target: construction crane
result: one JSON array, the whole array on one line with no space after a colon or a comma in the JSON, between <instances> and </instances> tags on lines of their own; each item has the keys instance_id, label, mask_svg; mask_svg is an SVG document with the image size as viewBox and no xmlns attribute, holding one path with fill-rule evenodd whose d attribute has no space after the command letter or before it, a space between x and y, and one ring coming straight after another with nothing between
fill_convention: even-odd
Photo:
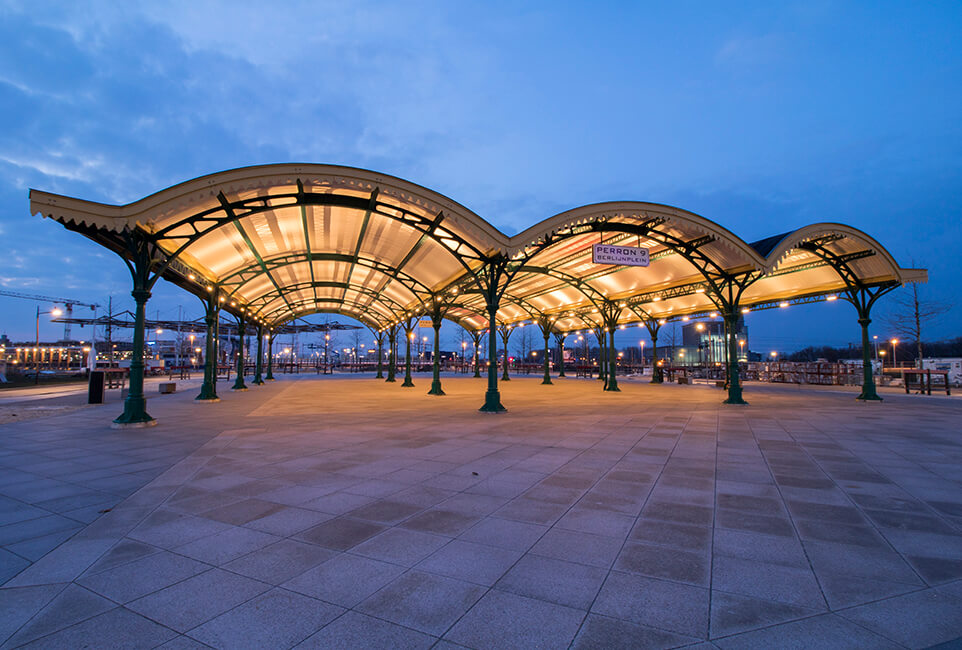
<instances>
[{"instance_id":1,"label":"construction crane","mask_svg":"<svg viewBox=\"0 0 962 650\"><path fill-rule=\"evenodd\" d=\"M4 290L0 290L0 296L4 296L43 302L61 303L65 305L66 318L71 318L74 305L89 307L94 311L101 306L99 304L82 302L77 300L53 297L49 296ZM69 320L65 323L64 334L64 340L70 340L71 324Z\"/></svg>"}]
</instances>

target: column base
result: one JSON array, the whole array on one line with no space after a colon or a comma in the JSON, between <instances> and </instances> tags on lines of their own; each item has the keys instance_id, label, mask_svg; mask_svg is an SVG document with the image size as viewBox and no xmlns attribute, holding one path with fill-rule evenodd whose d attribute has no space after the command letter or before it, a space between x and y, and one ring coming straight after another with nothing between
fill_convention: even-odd
<instances>
[{"instance_id":1,"label":"column base","mask_svg":"<svg viewBox=\"0 0 962 650\"><path fill-rule=\"evenodd\" d=\"M748 405L748 402L743 399L743 398L739 396L737 397L730 397L726 399L722 402L723 404L738 405Z\"/></svg>"},{"instance_id":2,"label":"column base","mask_svg":"<svg viewBox=\"0 0 962 650\"><path fill-rule=\"evenodd\" d=\"M616 385L612 386L606 386L603 390L606 392L621 392L619 387Z\"/></svg>"},{"instance_id":3,"label":"column base","mask_svg":"<svg viewBox=\"0 0 962 650\"><path fill-rule=\"evenodd\" d=\"M549 377L545 377L541 383L541 385L553 385L552 381Z\"/></svg>"},{"instance_id":4,"label":"column base","mask_svg":"<svg viewBox=\"0 0 962 650\"><path fill-rule=\"evenodd\" d=\"M147 428L158 425L157 419L149 419L151 420L127 422L121 422L116 420L110 424L110 429L136 429Z\"/></svg>"},{"instance_id":5,"label":"column base","mask_svg":"<svg viewBox=\"0 0 962 650\"><path fill-rule=\"evenodd\" d=\"M409 379L405 379L405 381L403 382L401 387L413 387L416 385Z\"/></svg>"},{"instance_id":6,"label":"column base","mask_svg":"<svg viewBox=\"0 0 962 650\"><path fill-rule=\"evenodd\" d=\"M884 399L876 393L865 394L864 392L856 398L857 401L870 402L880 402Z\"/></svg>"},{"instance_id":7,"label":"column base","mask_svg":"<svg viewBox=\"0 0 962 650\"><path fill-rule=\"evenodd\" d=\"M252 381L253 386L254 385L262 385L266 382L262 379L256 379Z\"/></svg>"},{"instance_id":8,"label":"column base","mask_svg":"<svg viewBox=\"0 0 962 650\"><path fill-rule=\"evenodd\" d=\"M216 403L221 401L219 397L206 398L204 397L198 397L193 400L197 403L201 404Z\"/></svg>"},{"instance_id":9,"label":"column base","mask_svg":"<svg viewBox=\"0 0 962 650\"><path fill-rule=\"evenodd\" d=\"M444 396L445 392L442 390L440 386L436 387L433 387L429 390L427 394L429 395Z\"/></svg>"},{"instance_id":10,"label":"column base","mask_svg":"<svg viewBox=\"0 0 962 650\"><path fill-rule=\"evenodd\" d=\"M500 392L496 390L488 390L485 395L485 403L479 410L480 412L493 413L500 413L508 411L500 402Z\"/></svg>"}]
</instances>

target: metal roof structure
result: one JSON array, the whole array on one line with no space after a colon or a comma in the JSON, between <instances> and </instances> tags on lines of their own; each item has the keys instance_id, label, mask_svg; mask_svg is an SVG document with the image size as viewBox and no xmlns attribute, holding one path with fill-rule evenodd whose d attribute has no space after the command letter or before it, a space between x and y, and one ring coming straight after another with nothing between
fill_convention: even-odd
<instances>
[{"instance_id":1,"label":"metal roof structure","mask_svg":"<svg viewBox=\"0 0 962 650\"><path fill-rule=\"evenodd\" d=\"M906 282L925 282L925 270L900 268L889 252L865 232L838 223L819 223L750 243L708 219L679 208L652 203L625 201L587 205L552 216L509 238L461 203L399 178L355 168L314 164L276 164L233 169L184 182L124 206L110 205L30 190L31 213L49 217L122 255L130 268L135 286L147 291L160 276L260 327L273 328L309 313L330 312L351 316L379 332L403 326L419 314L455 321L473 331L530 319L557 333L595 326L609 330L629 322L651 323L718 310L729 317L758 305L803 298L840 297L854 303L864 319L878 296ZM647 249L649 267L594 264L591 258L595 243Z\"/></svg>"}]
</instances>

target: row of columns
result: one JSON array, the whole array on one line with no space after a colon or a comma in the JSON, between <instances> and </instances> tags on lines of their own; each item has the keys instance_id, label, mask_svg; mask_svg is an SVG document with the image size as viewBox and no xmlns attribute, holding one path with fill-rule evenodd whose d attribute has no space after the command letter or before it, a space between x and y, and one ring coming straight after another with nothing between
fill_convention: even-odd
<instances>
[{"instance_id":1,"label":"row of columns","mask_svg":"<svg viewBox=\"0 0 962 650\"><path fill-rule=\"evenodd\" d=\"M132 296L135 302L135 320L128 394L124 403L124 412L113 422L116 427L138 427L154 425L157 421L147 413L144 389L144 331L146 304L160 273L151 274L158 251L149 241L133 232L126 232L125 236L130 257L126 260L133 282ZM496 334L500 333L507 352L511 328L497 324L497 314L506 279L506 260L487 264L482 287L488 318L488 340L489 348L488 385L480 412L505 412L498 388L497 348ZM879 400L871 367L869 334L870 310L876 299L898 285L881 287L852 286L845 299L857 307L862 334L864 374L862 391L858 400ZM216 355L220 306L219 287L212 284L205 301L205 323L207 330L204 379L197 402L218 402L216 390ZM614 334L623 305L606 302L602 313L604 326L594 329L601 351L599 378L604 381L604 391L618 391ZM725 404L745 404L742 394L734 333L738 316L738 303L730 284L728 301L721 295L715 297L722 308L727 338L728 394ZM386 382L396 382L397 337L403 328L405 335L405 375L402 387L414 387L411 372L411 337L417 326L418 315L387 328L390 358ZM439 333L446 306L439 300L434 300L431 316L434 333L433 376L430 394L441 395ZM272 353L273 333L268 335L267 373L262 378L263 326L258 324L257 362L253 384L259 385L272 379ZM657 338L659 323L651 319L645 319L653 344L654 365L652 383L662 383L663 377L657 362ZM548 356L548 341L551 329L548 320L539 320L544 339L544 384L551 384ZM244 380L244 348L241 344L237 362L237 377L232 390L248 390ZM475 342L474 377L480 377L478 349L482 332L472 333ZM239 336L242 340L246 332L246 317L242 314L238 319ZM381 378L382 334L378 339L378 378ZM563 333L556 333L562 353L561 376L563 376ZM505 353L503 381L508 381L508 357Z\"/></svg>"}]
</instances>

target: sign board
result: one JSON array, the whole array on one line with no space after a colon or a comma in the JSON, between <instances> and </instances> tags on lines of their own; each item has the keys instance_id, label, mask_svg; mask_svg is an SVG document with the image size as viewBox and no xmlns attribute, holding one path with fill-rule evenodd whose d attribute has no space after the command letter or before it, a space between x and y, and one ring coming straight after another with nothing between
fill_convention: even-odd
<instances>
[{"instance_id":1,"label":"sign board","mask_svg":"<svg viewBox=\"0 0 962 650\"><path fill-rule=\"evenodd\" d=\"M649 251L647 248L620 246L601 244L594 244L592 248L592 261L596 264L602 264L636 266L641 266L645 267L649 266Z\"/></svg>"},{"instance_id":2,"label":"sign board","mask_svg":"<svg viewBox=\"0 0 962 650\"><path fill-rule=\"evenodd\" d=\"M423 328L433 328L433 324L431 320L420 320L418 324L418 327Z\"/></svg>"}]
</instances>

